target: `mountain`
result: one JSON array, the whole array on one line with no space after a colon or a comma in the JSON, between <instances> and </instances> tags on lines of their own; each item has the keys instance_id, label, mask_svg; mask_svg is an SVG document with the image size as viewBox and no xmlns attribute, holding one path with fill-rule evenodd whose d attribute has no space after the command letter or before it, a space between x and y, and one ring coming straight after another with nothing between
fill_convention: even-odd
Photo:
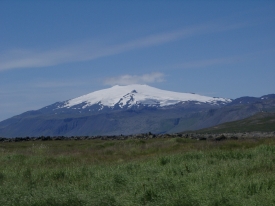
<instances>
[{"instance_id":1,"label":"mountain","mask_svg":"<svg viewBox=\"0 0 275 206\"><path fill-rule=\"evenodd\" d=\"M47 114L51 113L58 114L67 113L65 114L71 113L100 114L108 112L119 111L123 111L131 109L156 108L170 108L176 105L191 103L199 105L199 104L220 106L231 102L231 99L209 97L196 94L188 93L184 93L174 92L158 89L147 85L143 85L133 84L135 85L119 86L117 85L110 88L97 91L69 100L62 102L58 102L54 104L41 109L38 111Z\"/></svg>"},{"instance_id":2,"label":"mountain","mask_svg":"<svg viewBox=\"0 0 275 206\"><path fill-rule=\"evenodd\" d=\"M223 133L244 132L250 132L254 131L261 132L261 131L266 132L271 132L275 131L275 113L273 112L270 113L266 112L260 112L252 116L241 120L229 122L212 127L196 131L198 133Z\"/></svg>"},{"instance_id":3,"label":"mountain","mask_svg":"<svg viewBox=\"0 0 275 206\"><path fill-rule=\"evenodd\" d=\"M149 132L156 133L171 133L204 128L231 121L242 119L250 116L262 110L271 110L275 108L275 95L266 95L260 98L248 97L242 97L234 100L223 98L209 97L191 93L181 93L162 90L146 85L114 86L110 88L97 91L69 100L55 103L35 111L29 111L0 122L0 136L9 137L24 136L60 136L113 135L143 133Z\"/></svg>"}]
</instances>

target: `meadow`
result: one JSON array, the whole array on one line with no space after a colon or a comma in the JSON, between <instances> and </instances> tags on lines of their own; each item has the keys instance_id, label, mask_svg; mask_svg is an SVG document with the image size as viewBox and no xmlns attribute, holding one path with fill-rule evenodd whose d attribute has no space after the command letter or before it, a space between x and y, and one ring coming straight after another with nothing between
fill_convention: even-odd
<instances>
[{"instance_id":1,"label":"meadow","mask_svg":"<svg viewBox=\"0 0 275 206\"><path fill-rule=\"evenodd\" d=\"M0 205L42 205L122 205L179 205L200 205L207 206L230 205L234 206L275 205L275 138L241 140L209 141L200 141L183 138L158 138L145 140L136 139L120 140L87 140L8 142L0 142Z\"/></svg>"}]
</instances>

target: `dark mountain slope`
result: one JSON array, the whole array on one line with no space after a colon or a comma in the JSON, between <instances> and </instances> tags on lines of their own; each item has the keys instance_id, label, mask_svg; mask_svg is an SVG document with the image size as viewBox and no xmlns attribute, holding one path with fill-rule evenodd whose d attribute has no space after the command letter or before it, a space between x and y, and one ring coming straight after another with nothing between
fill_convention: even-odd
<instances>
[{"instance_id":1,"label":"dark mountain slope","mask_svg":"<svg viewBox=\"0 0 275 206\"><path fill-rule=\"evenodd\" d=\"M32 136L51 135L49 136L60 135L68 136L77 135L111 135L130 134L150 132L157 133L165 133L167 132L177 125L184 119L187 121L190 117L195 116L199 117L210 108L202 110L201 106L196 108L195 106L189 109L176 107L167 109L147 108L136 110L117 111L109 113L97 114L92 115L78 114L70 115L72 114L44 115L35 114L27 116L24 113L23 117L20 115L7 120L1 123L0 136L10 137L21 136Z\"/></svg>"},{"instance_id":2,"label":"dark mountain slope","mask_svg":"<svg viewBox=\"0 0 275 206\"><path fill-rule=\"evenodd\" d=\"M257 113L262 112L275 112L275 94L270 95L266 95L262 97L258 98L252 97L242 97L235 100L228 104L223 107L215 109L211 109L206 112L201 113L201 117L190 117L189 121L185 119L181 122L185 122L182 125L180 120L180 123L176 126L167 132L180 132L188 130L196 130L209 127L227 122L239 120L249 117ZM190 124L187 128L186 124Z\"/></svg>"},{"instance_id":3,"label":"dark mountain slope","mask_svg":"<svg viewBox=\"0 0 275 206\"><path fill-rule=\"evenodd\" d=\"M203 133L223 133L244 132L250 132L254 131L269 132L275 131L275 113L271 113L261 112L250 117L240 120L217 125L213 127L208 128L196 131L196 132Z\"/></svg>"}]
</instances>

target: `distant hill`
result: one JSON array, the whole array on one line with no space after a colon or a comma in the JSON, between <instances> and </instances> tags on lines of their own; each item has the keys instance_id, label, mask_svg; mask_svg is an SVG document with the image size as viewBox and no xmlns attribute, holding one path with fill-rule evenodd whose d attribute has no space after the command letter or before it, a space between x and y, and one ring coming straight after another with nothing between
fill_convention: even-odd
<instances>
[{"instance_id":1,"label":"distant hill","mask_svg":"<svg viewBox=\"0 0 275 206\"><path fill-rule=\"evenodd\" d=\"M196 132L203 133L222 133L243 132L250 132L254 131L269 132L275 131L275 113L261 112L249 117L241 120L230 122L229 122L212 127L196 131Z\"/></svg>"}]
</instances>

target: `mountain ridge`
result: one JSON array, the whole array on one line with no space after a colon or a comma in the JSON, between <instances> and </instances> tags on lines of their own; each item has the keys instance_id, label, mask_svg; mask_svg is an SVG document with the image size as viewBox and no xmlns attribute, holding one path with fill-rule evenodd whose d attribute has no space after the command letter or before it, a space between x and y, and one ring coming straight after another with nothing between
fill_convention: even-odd
<instances>
[{"instance_id":1,"label":"mountain ridge","mask_svg":"<svg viewBox=\"0 0 275 206\"><path fill-rule=\"evenodd\" d=\"M103 95L101 90L69 100L53 104L34 111L29 111L0 122L0 136L11 137L21 136L62 135L66 136L77 135L108 135L131 134L151 132L156 133L171 133L200 129L231 121L242 119L264 110L275 110L275 95L273 94L263 96L259 98L255 97L241 97L234 100L223 98L218 98L208 97L196 94L172 92L155 88L145 85L133 85L129 86L113 86L111 90L105 89L108 95ZM106 100L109 105L102 105L107 102L100 102L100 97L107 98ZM99 97L94 101L88 101L96 94ZM112 92L116 89L122 89L122 92ZM115 101L111 98L116 95ZM152 91L155 94L151 95ZM191 96L193 98L186 98Z\"/></svg>"}]
</instances>

